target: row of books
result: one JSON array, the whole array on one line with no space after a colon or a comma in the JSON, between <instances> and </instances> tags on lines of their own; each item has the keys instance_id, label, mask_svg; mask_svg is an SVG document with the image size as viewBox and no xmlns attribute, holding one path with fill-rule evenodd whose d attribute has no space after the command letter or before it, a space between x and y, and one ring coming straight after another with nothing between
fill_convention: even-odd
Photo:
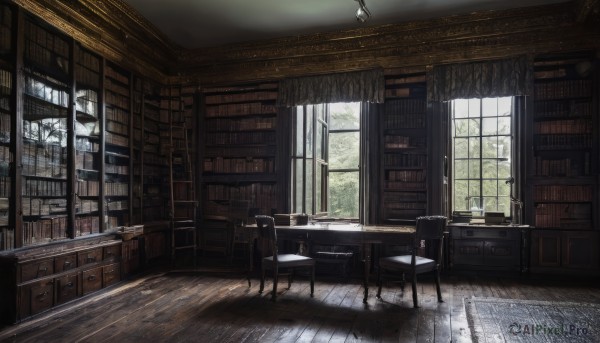
<instances>
[{"instance_id":1,"label":"row of books","mask_svg":"<svg viewBox=\"0 0 600 343\"><path fill-rule=\"evenodd\" d=\"M268 101L273 101L277 99L278 93L277 91L256 91L252 92L236 93L208 95L205 96L205 103L208 105L237 102L245 102Z\"/></svg>"},{"instance_id":2,"label":"row of books","mask_svg":"<svg viewBox=\"0 0 600 343\"><path fill-rule=\"evenodd\" d=\"M559 177L567 177L586 176L590 175L590 156L589 152L585 152L581 158L546 159L537 155L534 159L534 175L538 176Z\"/></svg>"},{"instance_id":3,"label":"row of books","mask_svg":"<svg viewBox=\"0 0 600 343\"><path fill-rule=\"evenodd\" d=\"M128 99L130 98L130 91L128 86L124 86L119 82L115 82L110 78L106 78L105 81L105 86L106 90L115 95L118 95Z\"/></svg>"},{"instance_id":4,"label":"row of books","mask_svg":"<svg viewBox=\"0 0 600 343\"><path fill-rule=\"evenodd\" d=\"M40 179L36 179L24 178L22 185L22 195L27 196L67 196L67 185L66 181L60 181Z\"/></svg>"},{"instance_id":5,"label":"row of books","mask_svg":"<svg viewBox=\"0 0 600 343\"><path fill-rule=\"evenodd\" d=\"M566 120L544 121L534 123L534 133L537 134L588 134L592 133L593 128L591 118L588 120L576 119Z\"/></svg>"},{"instance_id":6,"label":"row of books","mask_svg":"<svg viewBox=\"0 0 600 343\"><path fill-rule=\"evenodd\" d=\"M0 198L9 198L11 194L12 180L12 178L8 176L0 176Z\"/></svg>"},{"instance_id":7,"label":"row of books","mask_svg":"<svg viewBox=\"0 0 600 343\"><path fill-rule=\"evenodd\" d=\"M232 147L209 147L205 148L205 157L221 157L225 158L230 157L259 157L276 156L276 146L271 145L267 146L257 146L255 147L239 146L240 145Z\"/></svg>"},{"instance_id":8,"label":"row of books","mask_svg":"<svg viewBox=\"0 0 600 343\"><path fill-rule=\"evenodd\" d=\"M408 136L388 135L384 136L384 145L386 149L416 148L421 148L426 147L427 143L427 136Z\"/></svg>"},{"instance_id":9,"label":"row of books","mask_svg":"<svg viewBox=\"0 0 600 343\"><path fill-rule=\"evenodd\" d=\"M96 168L94 161L95 163L95 157L97 153L94 152L80 151L77 150L75 156L75 164L78 169L91 170L95 170Z\"/></svg>"},{"instance_id":10,"label":"row of books","mask_svg":"<svg viewBox=\"0 0 600 343\"><path fill-rule=\"evenodd\" d=\"M110 65L107 65L105 69L105 75L110 78L117 81L127 85L129 84L129 77L120 73Z\"/></svg>"},{"instance_id":11,"label":"row of books","mask_svg":"<svg viewBox=\"0 0 600 343\"><path fill-rule=\"evenodd\" d=\"M14 249L14 229L12 228L4 227L0 227L0 250L10 250Z\"/></svg>"},{"instance_id":12,"label":"row of books","mask_svg":"<svg viewBox=\"0 0 600 343\"><path fill-rule=\"evenodd\" d=\"M274 129L276 128L276 124L277 122L276 117L256 117L258 118L245 119L239 120L218 118L207 122L207 129L217 131L242 131L251 130Z\"/></svg>"},{"instance_id":13,"label":"row of books","mask_svg":"<svg viewBox=\"0 0 600 343\"><path fill-rule=\"evenodd\" d=\"M105 141L107 144L111 144L117 146L125 147L129 147L129 137L124 136L111 133L112 132L106 132L105 135Z\"/></svg>"},{"instance_id":14,"label":"row of books","mask_svg":"<svg viewBox=\"0 0 600 343\"><path fill-rule=\"evenodd\" d=\"M228 200L233 199L250 200L251 207L266 208L277 208L278 202L278 188L276 184L253 183L247 185L235 186L223 184L208 184L206 187L206 196L208 201L217 200Z\"/></svg>"},{"instance_id":15,"label":"row of books","mask_svg":"<svg viewBox=\"0 0 600 343\"><path fill-rule=\"evenodd\" d=\"M206 106L206 118L217 117L230 117L251 115L264 114L277 114L277 107L273 105L266 105L262 103L258 102L252 103L240 103Z\"/></svg>"},{"instance_id":16,"label":"row of books","mask_svg":"<svg viewBox=\"0 0 600 343\"><path fill-rule=\"evenodd\" d=\"M427 163L427 155L419 154L384 154L384 166L387 167L426 167Z\"/></svg>"},{"instance_id":17,"label":"row of books","mask_svg":"<svg viewBox=\"0 0 600 343\"><path fill-rule=\"evenodd\" d=\"M110 211L116 211L127 210L129 207L129 201L125 200L120 200L116 201L108 201L107 204L107 210Z\"/></svg>"},{"instance_id":18,"label":"row of books","mask_svg":"<svg viewBox=\"0 0 600 343\"><path fill-rule=\"evenodd\" d=\"M427 185L423 182L416 182L394 181L384 181L384 186L386 190L421 190L425 191Z\"/></svg>"},{"instance_id":19,"label":"row of books","mask_svg":"<svg viewBox=\"0 0 600 343\"><path fill-rule=\"evenodd\" d=\"M107 219L107 230L110 230L115 229L121 226L126 226L130 222L128 214L125 212L121 212L118 216L116 215L109 215ZM165 217L161 217L162 220Z\"/></svg>"},{"instance_id":20,"label":"row of books","mask_svg":"<svg viewBox=\"0 0 600 343\"><path fill-rule=\"evenodd\" d=\"M206 145L233 145L256 144L275 144L276 140L275 132L235 132L231 133L208 133L206 136Z\"/></svg>"},{"instance_id":21,"label":"row of books","mask_svg":"<svg viewBox=\"0 0 600 343\"><path fill-rule=\"evenodd\" d=\"M122 109L129 109L130 103L130 98L126 96L119 94L111 92L105 92L105 98L106 104L110 106L110 105L119 107Z\"/></svg>"},{"instance_id":22,"label":"row of books","mask_svg":"<svg viewBox=\"0 0 600 343\"><path fill-rule=\"evenodd\" d=\"M67 226L67 216L56 216L54 217L41 218L36 221L27 221L23 223L23 237L25 246L47 243L54 240L58 240L66 238Z\"/></svg>"},{"instance_id":23,"label":"row of books","mask_svg":"<svg viewBox=\"0 0 600 343\"><path fill-rule=\"evenodd\" d=\"M591 134L549 134L543 135L539 134L534 136L534 148L540 150L548 150L571 149L569 150L587 149L591 148L593 143L593 138Z\"/></svg>"},{"instance_id":24,"label":"row of books","mask_svg":"<svg viewBox=\"0 0 600 343\"><path fill-rule=\"evenodd\" d=\"M109 164L105 164L105 172L109 174L125 175L129 175L129 166L127 165Z\"/></svg>"},{"instance_id":25,"label":"row of books","mask_svg":"<svg viewBox=\"0 0 600 343\"><path fill-rule=\"evenodd\" d=\"M82 236L101 232L100 231L100 222L99 217L95 216L84 216L80 217L75 217L75 236Z\"/></svg>"},{"instance_id":26,"label":"row of books","mask_svg":"<svg viewBox=\"0 0 600 343\"><path fill-rule=\"evenodd\" d=\"M384 118L384 129L403 129L408 128L413 129L426 128L426 117L422 114L417 114L411 113L409 114L387 115Z\"/></svg>"},{"instance_id":27,"label":"row of books","mask_svg":"<svg viewBox=\"0 0 600 343\"><path fill-rule=\"evenodd\" d=\"M278 83L260 83L256 84L252 84L236 86L217 87L207 88L203 89L205 94L217 93L236 92L245 92L261 90L273 90L278 87ZM186 92L190 92L191 87L187 87Z\"/></svg>"},{"instance_id":28,"label":"row of books","mask_svg":"<svg viewBox=\"0 0 600 343\"><path fill-rule=\"evenodd\" d=\"M105 185L105 195L108 196L128 196L129 194L129 184L125 183L111 182L106 182Z\"/></svg>"},{"instance_id":29,"label":"row of books","mask_svg":"<svg viewBox=\"0 0 600 343\"><path fill-rule=\"evenodd\" d=\"M107 120L106 123L106 130L110 132L122 135L128 135L129 133L129 125L118 122Z\"/></svg>"},{"instance_id":30,"label":"row of books","mask_svg":"<svg viewBox=\"0 0 600 343\"><path fill-rule=\"evenodd\" d=\"M420 209L425 210L426 208L426 203L422 202L392 202L390 203L386 203L385 206L386 209Z\"/></svg>"},{"instance_id":31,"label":"row of books","mask_svg":"<svg viewBox=\"0 0 600 343\"><path fill-rule=\"evenodd\" d=\"M396 192L392 193L384 193L384 203L389 204L393 203L406 202L422 202L427 200L426 193L422 192Z\"/></svg>"},{"instance_id":32,"label":"row of books","mask_svg":"<svg viewBox=\"0 0 600 343\"><path fill-rule=\"evenodd\" d=\"M45 145L41 144L32 144L26 140L22 146L22 166L24 175L45 177L66 178L66 149L58 145L52 144Z\"/></svg>"},{"instance_id":33,"label":"row of books","mask_svg":"<svg viewBox=\"0 0 600 343\"><path fill-rule=\"evenodd\" d=\"M75 213L78 215L94 213L98 212L99 208L98 205L98 201L96 200L83 199L77 198L75 202Z\"/></svg>"},{"instance_id":34,"label":"row of books","mask_svg":"<svg viewBox=\"0 0 600 343\"><path fill-rule=\"evenodd\" d=\"M12 72L8 70L0 69L0 95L4 96L8 96L12 94Z\"/></svg>"},{"instance_id":35,"label":"row of books","mask_svg":"<svg viewBox=\"0 0 600 343\"><path fill-rule=\"evenodd\" d=\"M89 69L89 68L83 66L78 63L75 68L76 80L79 89L84 86L91 87L96 90L100 90L100 77L98 73Z\"/></svg>"},{"instance_id":36,"label":"row of books","mask_svg":"<svg viewBox=\"0 0 600 343\"><path fill-rule=\"evenodd\" d=\"M387 180L391 181L414 182L425 182L426 178L426 170L391 170L387 172Z\"/></svg>"},{"instance_id":37,"label":"row of books","mask_svg":"<svg viewBox=\"0 0 600 343\"><path fill-rule=\"evenodd\" d=\"M576 117L588 117L592 115L593 111L593 104L590 98L589 100L554 101L539 101L535 103L535 119L553 118Z\"/></svg>"},{"instance_id":38,"label":"row of books","mask_svg":"<svg viewBox=\"0 0 600 343\"><path fill-rule=\"evenodd\" d=\"M28 41L34 42L40 46L52 51L66 58L69 56L69 44L67 40L54 33L47 30L35 24L30 21L25 21L25 36Z\"/></svg>"},{"instance_id":39,"label":"row of books","mask_svg":"<svg viewBox=\"0 0 600 343\"><path fill-rule=\"evenodd\" d=\"M591 204L537 204L535 208L535 226L543 228L579 229L588 229L592 227L591 222L592 224Z\"/></svg>"},{"instance_id":40,"label":"row of books","mask_svg":"<svg viewBox=\"0 0 600 343\"><path fill-rule=\"evenodd\" d=\"M237 158L231 159L227 158L218 157L213 159L204 159L203 170L207 173L275 173L275 164L273 159Z\"/></svg>"},{"instance_id":41,"label":"row of books","mask_svg":"<svg viewBox=\"0 0 600 343\"><path fill-rule=\"evenodd\" d=\"M100 58L83 49L77 49L77 55L76 59L78 64L83 66L87 69L96 73L99 74L100 70Z\"/></svg>"},{"instance_id":42,"label":"row of books","mask_svg":"<svg viewBox=\"0 0 600 343\"><path fill-rule=\"evenodd\" d=\"M93 180L77 180L76 185L76 195L81 197L92 196L99 196L100 192L99 191L99 181Z\"/></svg>"},{"instance_id":43,"label":"row of books","mask_svg":"<svg viewBox=\"0 0 600 343\"><path fill-rule=\"evenodd\" d=\"M129 112L121 108L117 107L112 107L108 106L105 111L106 117L106 119L114 122L118 122L123 124L128 125L130 116Z\"/></svg>"},{"instance_id":44,"label":"row of books","mask_svg":"<svg viewBox=\"0 0 600 343\"><path fill-rule=\"evenodd\" d=\"M384 106L385 116L401 116L413 114L421 117L425 117L426 107L426 99L400 99L398 100L394 100L386 101Z\"/></svg>"},{"instance_id":45,"label":"row of books","mask_svg":"<svg viewBox=\"0 0 600 343\"><path fill-rule=\"evenodd\" d=\"M591 97L592 93L592 81L585 79L581 80L564 80L541 83L536 83L534 92L536 100L565 99L579 97Z\"/></svg>"},{"instance_id":46,"label":"row of books","mask_svg":"<svg viewBox=\"0 0 600 343\"><path fill-rule=\"evenodd\" d=\"M551 201L556 202L591 202L593 199L593 189L588 185L538 185L534 187L533 197L534 201L539 202Z\"/></svg>"},{"instance_id":47,"label":"row of books","mask_svg":"<svg viewBox=\"0 0 600 343\"><path fill-rule=\"evenodd\" d=\"M426 209L408 209L386 208L384 206L384 211L383 216L384 220L397 219L410 219L414 220L417 217L426 215Z\"/></svg>"},{"instance_id":48,"label":"row of books","mask_svg":"<svg viewBox=\"0 0 600 343\"><path fill-rule=\"evenodd\" d=\"M23 197L22 200L22 211L24 216L44 216L58 214L67 214L67 198L45 198Z\"/></svg>"}]
</instances>

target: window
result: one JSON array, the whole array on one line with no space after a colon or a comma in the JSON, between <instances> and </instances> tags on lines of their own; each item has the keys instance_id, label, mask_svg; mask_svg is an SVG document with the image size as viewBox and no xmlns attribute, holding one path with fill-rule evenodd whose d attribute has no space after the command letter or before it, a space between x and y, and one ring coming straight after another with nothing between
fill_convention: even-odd
<instances>
[{"instance_id":1,"label":"window","mask_svg":"<svg viewBox=\"0 0 600 343\"><path fill-rule=\"evenodd\" d=\"M293 141L291 162L292 180L292 210L297 213L305 213L313 215L321 215L326 214L332 217L358 219L360 211L360 155L361 123L360 103L333 103L328 104L297 106L294 115L292 130Z\"/></svg>"},{"instance_id":2,"label":"window","mask_svg":"<svg viewBox=\"0 0 600 343\"><path fill-rule=\"evenodd\" d=\"M504 212L506 216L512 216L510 202L510 186L506 180L511 177L512 161L512 129L513 97L504 97L500 98L466 99L452 100L451 105L452 124L451 128L452 142L452 178L453 182L452 195L453 211L472 211L474 216L482 215L487 211L497 211Z\"/></svg>"}]
</instances>

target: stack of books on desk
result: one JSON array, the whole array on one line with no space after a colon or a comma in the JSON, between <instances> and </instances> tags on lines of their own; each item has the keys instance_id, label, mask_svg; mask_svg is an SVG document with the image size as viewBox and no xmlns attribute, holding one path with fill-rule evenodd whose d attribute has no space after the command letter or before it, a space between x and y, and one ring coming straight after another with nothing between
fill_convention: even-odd
<instances>
[{"instance_id":1,"label":"stack of books on desk","mask_svg":"<svg viewBox=\"0 0 600 343\"><path fill-rule=\"evenodd\" d=\"M298 215L299 214L274 214L274 221L276 226L292 226L297 225Z\"/></svg>"}]
</instances>

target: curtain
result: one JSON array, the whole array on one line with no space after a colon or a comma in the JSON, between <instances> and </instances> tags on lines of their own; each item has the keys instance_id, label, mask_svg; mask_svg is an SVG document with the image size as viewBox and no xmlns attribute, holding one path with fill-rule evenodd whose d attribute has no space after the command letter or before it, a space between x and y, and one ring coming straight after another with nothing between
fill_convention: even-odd
<instances>
[{"instance_id":1,"label":"curtain","mask_svg":"<svg viewBox=\"0 0 600 343\"><path fill-rule=\"evenodd\" d=\"M342 102L360 102L383 103L384 99L384 91L385 83L383 69L333 74L293 78L285 79L280 82L278 94L278 106L291 107L299 105Z\"/></svg>"},{"instance_id":2,"label":"curtain","mask_svg":"<svg viewBox=\"0 0 600 343\"><path fill-rule=\"evenodd\" d=\"M501 60L458 64L435 66L428 75L428 99L432 101L446 101L456 99L495 97L526 95L532 95L533 76L532 65L526 56L521 56L516 58Z\"/></svg>"}]
</instances>

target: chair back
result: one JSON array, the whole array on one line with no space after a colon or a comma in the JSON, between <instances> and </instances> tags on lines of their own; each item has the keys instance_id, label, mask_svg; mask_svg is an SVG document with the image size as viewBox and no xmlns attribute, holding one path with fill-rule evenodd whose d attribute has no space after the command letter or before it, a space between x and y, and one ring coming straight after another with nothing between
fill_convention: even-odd
<instances>
[{"instance_id":1,"label":"chair back","mask_svg":"<svg viewBox=\"0 0 600 343\"><path fill-rule=\"evenodd\" d=\"M421 241L426 241L426 245L425 248L430 258L440 262L442 257L443 239L447 221L447 217L439 215L433 216L423 216L417 218L413 255L414 256L421 247Z\"/></svg>"},{"instance_id":2,"label":"chair back","mask_svg":"<svg viewBox=\"0 0 600 343\"><path fill-rule=\"evenodd\" d=\"M274 218L270 216L262 215L256 215L255 218L258 229L258 236L259 240L262 244L261 249L263 257L266 256L265 251L270 250L273 257L274 263L277 263L277 257L278 253L277 240L276 230L274 224Z\"/></svg>"}]
</instances>

